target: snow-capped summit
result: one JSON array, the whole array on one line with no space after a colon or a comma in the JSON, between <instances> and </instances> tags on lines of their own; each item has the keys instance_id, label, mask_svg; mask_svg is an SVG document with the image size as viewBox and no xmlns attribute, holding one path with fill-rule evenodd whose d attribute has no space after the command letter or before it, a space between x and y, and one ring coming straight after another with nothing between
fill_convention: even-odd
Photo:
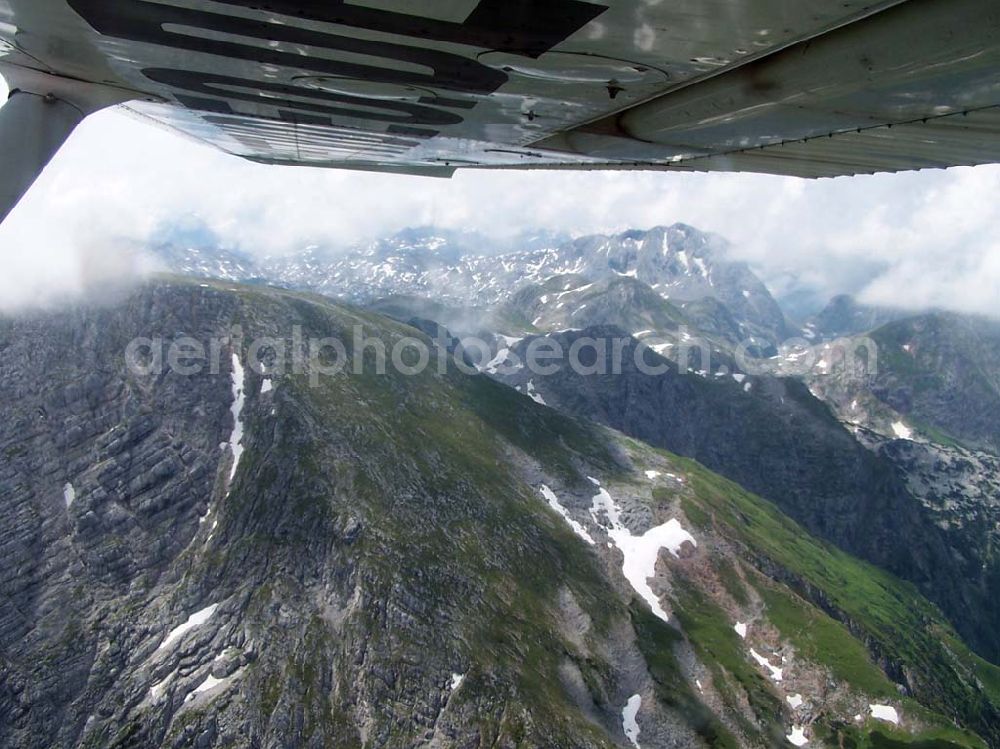
<instances>
[{"instance_id":1,"label":"snow-capped summit","mask_svg":"<svg viewBox=\"0 0 1000 749\"><path fill-rule=\"evenodd\" d=\"M411 228L343 251L312 246L298 253L265 259L252 268L243 267L247 277L258 277L277 285L307 290L360 303L395 295L431 296L441 302L464 306L494 307L509 300L514 293L529 284L542 284L555 276L575 275L594 282L627 277L650 286L657 295L677 306L696 305L691 315L705 314L705 303L721 303L732 317L744 325L743 333L775 341L786 334L784 316L765 286L746 264L729 260L726 240L681 223L644 230L630 230L610 235L597 234L571 239L547 231L528 231L498 242L480 234L427 227ZM219 275L211 261L177 267L183 272Z\"/></svg>"}]
</instances>

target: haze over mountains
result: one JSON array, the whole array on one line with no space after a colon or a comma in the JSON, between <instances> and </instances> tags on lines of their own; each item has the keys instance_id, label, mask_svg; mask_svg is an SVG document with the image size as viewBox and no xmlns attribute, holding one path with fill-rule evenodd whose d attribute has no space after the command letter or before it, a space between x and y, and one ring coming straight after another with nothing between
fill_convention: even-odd
<instances>
[{"instance_id":1,"label":"haze over mountains","mask_svg":"<svg viewBox=\"0 0 1000 749\"><path fill-rule=\"evenodd\" d=\"M453 310L442 314L456 321L458 309L473 320L484 311L519 306L527 319L527 330L536 319L550 330L557 323L565 327L581 327L595 312L584 313L586 301L574 307L566 294L549 305L546 290L561 276L581 278L580 288L594 282L630 297L626 307L643 295L648 301L655 297L683 312L683 323L735 345L745 341L752 353L773 355L779 343L798 336L816 344L873 330L889 322L911 316L919 311L864 305L846 293L834 297L824 306L803 314L812 306L793 294L778 300L746 263L729 260L733 253L724 239L684 224L574 238L552 232L527 230L501 241L480 234L425 227L407 229L348 249L311 246L290 254L262 257L219 246L213 234L195 222L161 230L149 250L159 268L177 273L305 290L363 305L405 295L434 301ZM532 289L538 289L533 304L527 299ZM565 289L554 289L553 300Z\"/></svg>"},{"instance_id":2,"label":"haze over mountains","mask_svg":"<svg viewBox=\"0 0 1000 749\"><path fill-rule=\"evenodd\" d=\"M634 277L677 302L713 296L724 302L739 317L752 317L747 308L758 307L761 315L774 318L778 306L795 326L811 322L832 336L869 330L915 310L865 306L844 293L825 302L812 299L784 278L782 295L777 298L745 263L729 261L734 254L725 239L684 224L576 237L545 230L524 230L501 240L473 231L463 232L429 226L405 229L362 244L343 247L313 245L286 254L265 256L225 246L207 227L192 219L159 228L148 247L167 270L238 281L257 280L298 289L306 289L360 303L395 294L432 295L451 304L483 306L496 305L527 283L541 283L558 274L577 273L594 280L619 275Z\"/></svg>"},{"instance_id":3,"label":"haze over mountains","mask_svg":"<svg viewBox=\"0 0 1000 749\"><path fill-rule=\"evenodd\" d=\"M497 248L478 235L411 229L348 252L322 254L316 249L247 267L223 263L216 275L309 290L353 301L428 331L422 320L445 326L454 335L484 334L493 343L488 357L478 361L483 370L543 403L592 419L700 462L775 502L814 532L918 584L986 654L1000 655L999 561L993 551L1000 542L1000 497L994 497L988 469L1000 446L1000 382L995 361L1000 353L1000 324L979 318L933 311L923 314L864 306L844 294L800 325L789 322L767 288L745 264L729 261L725 240L685 225L571 239L532 234L532 249ZM573 337L611 339L624 333L677 366L673 374L651 377L630 371L605 378L558 376L539 378L523 368L503 368L540 335L569 346ZM965 474L951 485L951 500L941 503L914 462L905 467L884 444L901 439L923 443L942 467ZM174 256L174 271L211 274L216 258L210 248ZM830 342L863 334L876 350L872 361L845 363L845 347ZM919 559L891 537L907 525L906 537L928 533Z\"/></svg>"},{"instance_id":4,"label":"haze over mountains","mask_svg":"<svg viewBox=\"0 0 1000 749\"><path fill-rule=\"evenodd\" d=\"M255 261L251 256L211 246L195 244L190 236L175 237L152 248L170 271L239 281L256 280L361 303L396 295L426 296L451 305L481 307L497 306L528 284L543 284L556 275L576 275L594 282L630 277L652 288L661 298L679 306L709 298L718 299L738 319L743 335L764 334L774 343L788 332L782 312L760 279L743 263L727 261L725 241L682 224L642 231L630 231L611 236L596 235L570 240L563 236L531 231L500 246L480 235L437 230L433 228L411 229L351 250L325 251L312 246L299 253Z\"/></svg>"},{"instance_id":5,"label":"haze over mountains","mask_svg":"<svg viewBox=\"0 0 1000 749\"><path fill-rule=\"evenodd\" d=\"M503 247L475 235L413 229L344 253L312 248L288 257L259 259L213 246L209 238L185 231L151 248L174 275L152 279L122 301L0 318L0 501L5 522L0 534L0 745L20 747L637 747L1000 748L1000 324L933 310L918 315L866 308L842 297L810 320L792 323L753 271L728 259L724 240L676 225L577 239L532 232ZM135 339L170 343L219 340L219 371L135 370L124 354ZM370 353L351 343L357 326L389 347L411 337L461 356L443 370L373 372ZM526 366L528 348L542 340L568 350L585 341L591 366L625 342L622 372L561 369L544 377ZM297 329L308 338L343 340L347 370L314 378L280 365ZM837 339L855 334L875 342L877 354L849 360ZM465 350L459 336L482 337L487 351Z\"/></svg>"}]
</instances>

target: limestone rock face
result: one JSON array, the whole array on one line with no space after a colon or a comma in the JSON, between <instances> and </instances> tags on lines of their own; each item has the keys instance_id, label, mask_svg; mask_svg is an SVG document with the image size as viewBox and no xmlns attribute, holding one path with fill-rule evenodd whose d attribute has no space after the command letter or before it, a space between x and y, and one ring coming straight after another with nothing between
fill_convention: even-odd
<instances>
[{"instance_id":1,"label":"limestone rock face","mask_svg":"<svg viewBox=\"0 0 1000 749\"><path fill-rule=\"evenodd\" d=\"M277 289L173 280L152 282L120 301L0 320L0 747L629 747L769 746L789 735L868 741L878 725L851 721L872 702L898 710L900 742L929 730L949 732L958 746L979 746L957 723L996 744L1000 722L993 667L976 659L934 607L908 586L823 544L768 503L694 463L549 408L487 377L431 367L418 374L371 370L368 353L352 348L354 325L389 347L421 331L363 310ZM346 370L334 375L325 353L293 371L295 339L343 341ZM208 361L193 356L192 341L202 344Z\"/></svg>"}]
</instances>

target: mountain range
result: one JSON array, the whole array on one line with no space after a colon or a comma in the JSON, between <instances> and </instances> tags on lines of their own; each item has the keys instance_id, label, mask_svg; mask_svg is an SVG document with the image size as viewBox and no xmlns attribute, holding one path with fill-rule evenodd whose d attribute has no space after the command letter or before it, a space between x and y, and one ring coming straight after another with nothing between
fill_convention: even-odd
<instances>
[{"instance_id":1,"label":"mountain range","mask_svg":"<svg viewBox=\"0 0 1000 749\"><path fill-rule=\"evenodd\" d=\"M345 349L362 373L317 377L283 370L277 351L296 325L307 338L336 336L349 343L356 323L388 346L419 333L411 326L315 296L275 289L192 280L151 282L121 303L0 320L0 372L3 526L0 688L0 741L6 746L370 746L721 747L819 744L882 747L981 747L1000 743L1000 670L967 649L946 618L911 585L818 539L771 503L695 462L544 405L482 374L430 369L417 374L366 369L364 350ZM129 366L123 353L135 339L170 343L207 337L222 341L218 374ZM258 373L247 342L270 340Z\"/></svg>"},{"instance_id":2,"label":"mountain range","mask_svg":"<svg viewBox=\"0 0 1000 749\"><path fill-rule=\"evenodd\" d=\"M472 233L414 229L349 249L315 248L265 260L214 245L208 235L181 227L148 248L173 275L155 277L122 300L0 318L0 497L6 522L0 532L0 745L18 747L719 747L820 746L881 749L1000 748L1000 380L1000 324L945 312L872 309L844 296L804 323L789 322L765 285L716 237L681 225L574 239L531 231L502 244ZM414 339L456 357L446 367L377 373L371 352L352 343L356 326L388 348ZM531 346L590 347L592 365L616 349L624 368L539 374L522 365ZM217 366L188 373L127 352L134 341L173 343L213 340ZM284 365L300 337L343 341L343 371L323 374L330 357L307 358L304 373Z\"/></svg>"},{"instance_id":3,"label":"mountain range","mask_svg":"<svg viewBox=\"0 0 1000 749\"><path fill-rule=\"evenodd\" d=\"M567 241L563 236L534 231L510 241L519 249L510 252L505 244L492 244L480 236L429 228L405 230L389 237L344 250L324 250L316 246L288 255L255 260L249 255L208 245L189 246L191 242L165 241L152 248L168 271L238 281L258 281L364 304L386 297L406 295L430 298L455 307L492 308L507 302L514 293L530 284L543 285L555 276L576 275L594 282L631 278L649 287L658 298L681 307L715 298L731 312L740 338L758 337L765 346L772 346L790 334L782 312L764 284L745 263L728 261L726 241L682 224L642 231L633 230L614 235L591 235Z\"/></svg>"},{"instance_id":4,"label":"mountain range","mask_svg":"<svg viewBox=\"0 0 1000 749\"><path fill-rule=\"evenodd\" d=\"M1000 324L984 319L937 311L918 313L866 306L843 294L798 329L788 323L764 284L744 264L728 262L725 241L682 224L649 230L578 238L556 248L520 252L472 253L431 229L413 230L356 251L352 257L373 253L381 259L448 255L447 273L479 263L497 263L508 276L502 294L482 293L483 284L462 285L458 299L404 283L401 291L372 301L372 289L353 297L402 322L434 321L459 336L476 334L493 340L493 348L479 364L490 375L556 408L592 419L650 443L693 458L774 502L818 535L919 585L982 654L1000 659L1000 609L995 605L1000 587L1000 517L987 473L1000 447L1000 382L995 375L1000 348ZM610 340L622 334L675 364L674 374L650 376L633 370L607 377L556 375L537 379L524 369L505 374L499 366L509 354L520 354L539 337L549 336L569 347L573 338ZM845 342L859 336L877 350L877 361L844 362ZM891 443L902 440L924 445L924 461L904 460ZM952 479L929 481L926 465L932 453L941 467L951 466ZM905 526L907 538L923 538L913 547L892 539ZM950 500L944 501L933 492L947 482ZM694 346L694 361L678 359ZM966 460L979 469L956 469ZM962 459L943 451L962 450Z\"/></svg>"}]
</instances>

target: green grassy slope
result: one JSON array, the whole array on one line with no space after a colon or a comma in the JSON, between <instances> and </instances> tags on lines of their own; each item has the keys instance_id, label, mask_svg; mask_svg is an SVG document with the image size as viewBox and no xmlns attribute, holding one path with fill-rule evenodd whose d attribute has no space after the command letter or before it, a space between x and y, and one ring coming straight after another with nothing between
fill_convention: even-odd
<instances>
[{"instance_id":1,"label":"green grassy slope","mask_svg":"<svg viewBox=\"0 0 1000 749\"><path fill-rule=\"evenodd\" d=\"M990 735L993 744L1000 739L1000 670L975 655L961 642L939 611L910 585L811 536L770 504L691 461L675 458L691 481L693 495L684 499L687 518L703 529L711 528L740 544L751 563L787 585L785 589L762 590L771 621L803 651L829 667L832 673L856 685L873 697L895 697L898 691L886 674L906 676L914 697L925 707L953 717ZM943 723L930 732L961 743L968 735L949 731Z\"/></svg>"},{"instance_id":2,"label":"green grassy slope","mask_svg":"<svg viewBox=\"0 0 1000 749\"><path fill-rule=\"evenodd\" d=\"M953 725L956 721L998 745L998 671L971 655L933 607L910 587L810 537L775 507L697 465L547 408L485 377L432 371L407 376L390 370L324 377L313 387L306 375L274 374L273 413L262 405L256 379L248 384L245 452L229 496L219 501L215 545L192 545L164 583L244 600L240 625L247 641L267 643L248 667L237 700L187 707L160 735L177 744L209 724L237 722L262 745L293 725L315 746L411 746L438 732L443 746L582 747L628 746L621 730L621 705L633 689L643 692L643 747L675 740L684 745L720 747L781 745L793 718L777 688L753 661L732 626L732 610L759 604L775 641L791 644L805 674L834 682L830 706L810 716L813 742L854 747L982 747L982 739ZM588 475L641 499L650 517L680 516L699 542L687 557L661 556L654 588L672 609L669 624L653 616L622 579L620 558L583 511L578 516L600 540L589 547L539 497L539 481L585 498L593 494ZM201 316L203 296L235 293L239 305L231 318L252 335L283 335L294 323L308 335L350 338L355 323L390 344L414 330L373 313L279 290L241 287L236 292L179 284ZM839 708L879 698L903 705L906 722L900 730L869 720L853 724ZM670 466L683 477L683 490L653 486L642 474L647 465ZM149 727L159 708L136 716L121 729L118 745L126 746ZM461 667L466 679L453 695L441 687L448 674ZM566 599L582 612L581 632L567 624ZM900 699L895 686L904 674L914 699ZM367 737L355 726L365 718Z\"/></svg>"}]
</instances>

